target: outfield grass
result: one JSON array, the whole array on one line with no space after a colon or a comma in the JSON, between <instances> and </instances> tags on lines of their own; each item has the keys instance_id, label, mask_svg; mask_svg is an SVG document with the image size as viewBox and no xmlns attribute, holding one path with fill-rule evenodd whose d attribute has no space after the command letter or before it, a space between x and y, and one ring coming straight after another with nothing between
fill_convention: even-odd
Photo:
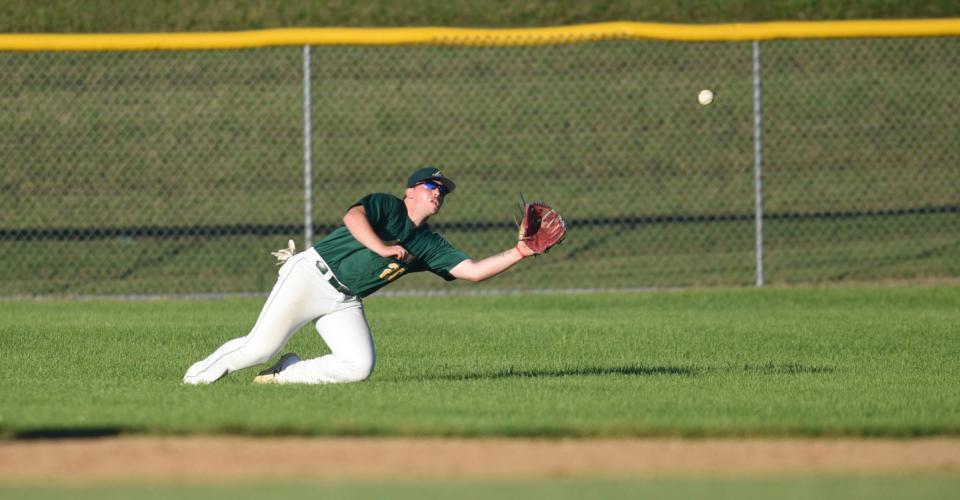
<instances>
[{"instance_id":1,"label":"outfield grass","mask_svg":"<svg viewBox=\"0 0 960 500\"><path fill-rule=\"evenodd\" d=\"M637 479L610 479L556 478L520 481L378 481L365 483L340 481L245 482L241 484L210 484L150 485L138 484L26 487L0 486L0 499L16 499L29 498L37 500L64 498L108 500L113 499L250 499L286 497L356 499L383 499L459 498L466 499L512 498L535 499L580 499L584 498L625 499L637 498L734 500L769 499L877 500L902 499L920 500L950 498L960 489L960 479L955 475L922 474L898 475L848 475L716 478L706 477L672 477Z\"/></svg>"},{"instance_id":2,"label":"outfield grass","mask_svg":"<svg viewBox=\"0 0 960 500\"><path fill-rule=\"evenodd\" d=\"M184 369L228 339L245 333L259 313L260 300L113 302L0 302L0 350L12 370L1 391L0 432L7 437L72 435L229 433L263 435L478 436L928 436L960 434L960 397L954 387L959 375L960 290L954 288L846 289L780 289L596 295L513 295L494 297L370 298L366 309L378 348L378 365L371 379L360 384L320 386L253 386L254 368L234 374L211 386L190 387L179 384ZM323 344L312 331L302 331L287 348L309 357L324 353Z\"/></svg>"}]
</instances>

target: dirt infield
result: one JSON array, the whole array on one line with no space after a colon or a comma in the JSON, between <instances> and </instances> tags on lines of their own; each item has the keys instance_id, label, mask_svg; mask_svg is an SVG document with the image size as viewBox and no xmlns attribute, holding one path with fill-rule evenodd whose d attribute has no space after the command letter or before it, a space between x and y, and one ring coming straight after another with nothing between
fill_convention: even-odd
<instances>
[{"instance_id":1,"label":"dirt infield","mask_svg":"<svg viewBox=\"0 0 960 500\"><path fill-rule=\"evenodd\" d=\"M586 475L628 475L669 473L724 474L728 473L911 472L960 472L960 439L880 440L679 440L662 439L598 440L466 439L264 438L216 437L124 437L118 438L0 441L0 481L83 481L126 480L307 478L520 478Z\"/></svg>"}]
</instances>

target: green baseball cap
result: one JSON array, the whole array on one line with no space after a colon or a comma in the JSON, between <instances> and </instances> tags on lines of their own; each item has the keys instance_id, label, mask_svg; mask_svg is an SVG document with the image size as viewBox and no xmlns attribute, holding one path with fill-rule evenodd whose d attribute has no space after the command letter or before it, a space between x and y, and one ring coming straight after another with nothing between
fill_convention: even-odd
<instances>
[{"instance_id":1,"label":"green baseball cap","mask_svg":"<svg viewBox=\"0 0 960 500\"><path fill-rule=\"evenodd\" d=\"M407 180L407 187L413 187L425 181L431 180L437 182L438 182L446 187L448 193L452 193L456 186L454 182L443 174L438 168L432 167L425 167L415 171Z\"/></svg>"}]
</instances>

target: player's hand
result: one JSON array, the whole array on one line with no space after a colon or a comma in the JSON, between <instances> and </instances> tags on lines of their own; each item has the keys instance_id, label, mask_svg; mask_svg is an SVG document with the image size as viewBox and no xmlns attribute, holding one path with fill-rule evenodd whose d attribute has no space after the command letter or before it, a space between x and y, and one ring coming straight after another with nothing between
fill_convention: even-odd
<instances>
[{"instance_id":1,"label":"player's hand","mask_svg":"<svg viewBox=\"0 0 960 500\"><path fill-rule=\"evenodd\" d=\"M270 253L277 258L277 266L281 265L287 261L290 258L297 253L294 241L292 239L288 241L288 248L282 249Z\"/></svg>"},{"instance_id":2,"label":"player's hand","mask_svg":"<svg viewBox=\"0 0 960 500\"><path fill-rule=\"evenodd\" d=\"M377 253L382 257L387 258L394 258L398 260L403 260L408 256L408 252L405 248L400 245L385 245L383 250Z\"/></svg>"},{"instance_id":3,"label":"player's hand","mask_svg":"<svg viewBox=\"0 0 960 500\"><path fill-rule=\"evenodd\" d=\"M528 257L536 253L523 241L519 241L516 246L517 251L520 253L522 257Z\"/></svg>"}]
</instances>

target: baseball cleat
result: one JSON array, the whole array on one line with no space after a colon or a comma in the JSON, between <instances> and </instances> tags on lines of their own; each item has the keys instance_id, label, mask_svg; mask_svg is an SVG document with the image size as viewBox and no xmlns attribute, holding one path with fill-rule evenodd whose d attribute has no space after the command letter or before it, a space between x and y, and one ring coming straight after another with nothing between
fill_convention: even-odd
<instances>
[{"instance_id":1,"label":"baseball cleat","mask_svg":"<svg viewBox=\"0 0 960 500\"><path fill-rule=\"evenodd\" d=\"M277 363L270 367L258 373L258 374L253 380L254 383L259 384L278 384L277 375L282 371L291 365L301 361L297 354L293 353L287 353L282 356Z\"/></svg>"},{"instance_id":2,"label":"baseball cleat","mask_svg":"<svg viewBox=\"0 0 960 500\"><path fill-rule=\"evenodd\" d=\"M276 380L277 374L273 373L268 374L258 375L253 379L253 383L258 384L276 384L280 383Z\"/></svg>"}]
</instances>

